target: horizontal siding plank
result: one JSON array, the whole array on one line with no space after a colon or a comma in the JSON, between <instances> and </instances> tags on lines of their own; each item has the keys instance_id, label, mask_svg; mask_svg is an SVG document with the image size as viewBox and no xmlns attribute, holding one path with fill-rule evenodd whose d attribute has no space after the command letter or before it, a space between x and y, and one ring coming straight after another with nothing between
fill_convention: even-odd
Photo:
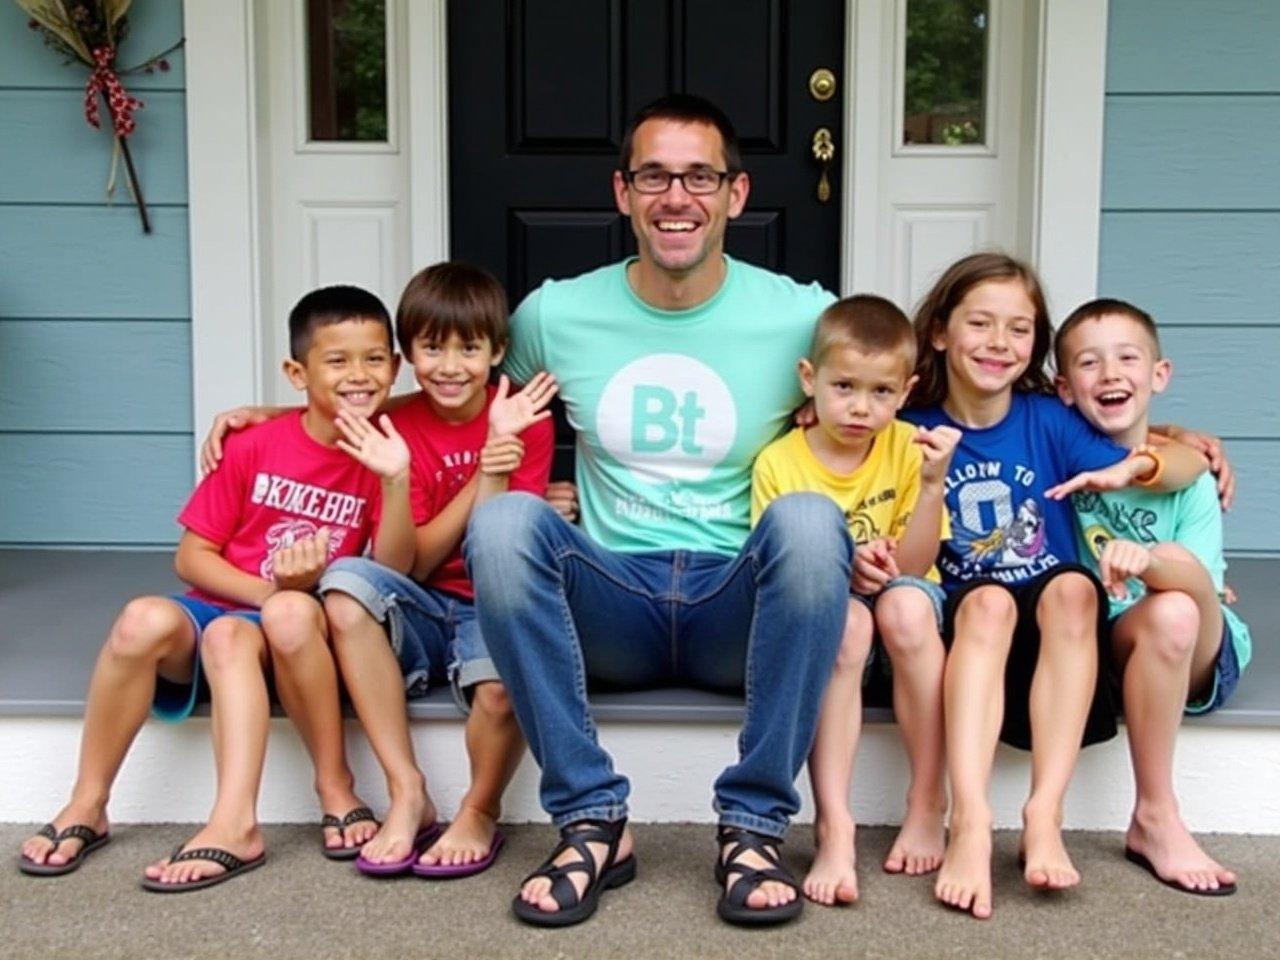
<instances>
[{"instance_id":1,"label":"horizontal siding plank","mask_svg":"<svg viewBox=\"0 0 1280 960\"><path fill-rule=\"evenodd\" d=\"M193 479L193 439L189 436L164 436L24 435L0 434L0 542L77 543L175 543L180 530L173 520L189 495Z\"/></svg>"},{"instance_id":2,"label":"horizontal siding plank","mask_svg":"<svg viewBox=\"0 0 1280 960\"><path fill-rule=\"evenodd\" d=\"M0 322L0 431L64 431L189 432L192 427L191 347L189 323L58 321Z\"/></svg>"},{"instance_id":3,"label":"horizontal siding plank","mask_svg":"<svg viewBox=\"0 0 1280 960\"><path fill-rule=\"evenodd\" d=\"M1272 0L1110 0L1109 11L1106 91L1115 92L1280 92L1280 58L1277 54L1277 39L1280 35L1280 5Z\"/></svg>"},{"instance_id":4,"label":"horizontal siding plank","mask_svg":"<svg viewBox=\"0 0 1280 960\"><path fill-rule=\"evenodd\" d=\"M1227 452L1238 474L1238 485L1235 504L1225 516L1225 545L1228 550L1247 551L1274 551L1280 548L1280 511L1275 510L1280 501L1280 440L1237 440L1228 444Z\"/></svg>"},{"instance_id":5,"label":"horizontal siding plank","mask_svg":"<svg viewBox=\"0 0 1280 960\"><path fill-rule=\"evenodd\" d=\"M0 310L6 316L38 318L67 316L112 318L190 317L187 210L170 207L151 211L154 233L143 235L136 209L126 201L112 207L0 206Z\"/></svg>"},{"instance_id":6,"label":"horizontal siding plank","mask_svg":"<svg viewBox=\"0 0 1280 960\"><path fill-rule=\"evenodd\" d=\"M20 202L107 203L105 192L112 155L112 139L107 129L95 130L84 121L80 91L18 90L0 90L0 158L0 203ZM139 126L128 140L145 198L149 203L178 204L186 203L186 144L184 95L179 92L157 92L146 96L146 107L137 114ZM123 164L118 170L115 199L122 206L130 200Z\"/></svg>"},{"instance_id":7,"label":"horizontal siding plank","mask_svg":"<svg viewBox=\"0 0 1280 960\"><path fill-rule=\"evenodd\" d=\"M1163 322L1274 322L1280 302L1280 213L1211 213L1102 211L1098 283L1100 295L1120 297L1143 306Z\"/></svg>"},{"instance_id":8,"label":"horizontal siding plank","mask_svg":"<svg viewBox=\"0 0 1280 960\"><path fill-rule=\"evenodd\" d=\"M1174 365L1174 374L1168 390L1153 402L1153 418L1159 422L1175 422L1229 437L1280 437L1280 423L1275 416L1280 407L1280 326L1272 327L1214 329L1210 327L1172 327L1161 330L1162 348Z\"/></svg>"},{"instance_id":9,"label":"horizontal siding plank","mask_svg":"<svg viewBox=\"0 0 1280 960\"><path fill-rule=\"evenodd\" d=\"M87 79L88 69L78 64L63 66L60 57L43 45L40 34L27 29L28 15L11 2L0 5L0 86L83 88ZM129 12L129 36L121 43L120 66L128 67L169 47L183 36L183 12L180 0L134 0ZM122 78L128 90L155 88L182 89L185 84L183 52L179 50L168 57L172 68L167 72L132 74Z\"/></svg>"},{"instance_id":10,"label":"horizontal siding plank","mask_svg":"<svg viewBox=\"0 0 1280 960\"><path fill-rule=\"evenodd\" d=\"M1109 97L1106 102L1102 206L1106 209L1128 208L1219 209L1280 209L1280 95L1257 97Z\"/></svg>"}]
</instances>

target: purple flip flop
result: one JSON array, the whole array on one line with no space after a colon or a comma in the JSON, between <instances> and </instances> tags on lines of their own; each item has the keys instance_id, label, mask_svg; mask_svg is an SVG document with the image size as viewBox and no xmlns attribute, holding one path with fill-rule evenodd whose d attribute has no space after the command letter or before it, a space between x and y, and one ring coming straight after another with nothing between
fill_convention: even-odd
<instances>
[{"instance_id":1,"label":"purple flip flop","mask_svg":"<svg viewBox=\"0 0 1280 960\"><path fill-rule=\"evenodd\" d=\"M426 865L415 862L412 867L412 872L417 876L429 879L458 879L479 874L492 866L505 842L505 835L499 830L495 830L490 846L486 854L479 860L464 864L445 865L441 864Z\"/></svg>"},{"instance_id":2,"label":"purple flip flop","mask_svg":"<svg viewBox=\"0 0 1280 960\"><path fill-rule=\"evenodd\" d=\"M356 858L355 865L357 870L366 875L374 877L388 877L406 874L415 864L422 851L436 840L443 830L438 822L419 830L408 855L400 861L374 862L367 860L362 854Z\"/></svg>"}]
</instances>

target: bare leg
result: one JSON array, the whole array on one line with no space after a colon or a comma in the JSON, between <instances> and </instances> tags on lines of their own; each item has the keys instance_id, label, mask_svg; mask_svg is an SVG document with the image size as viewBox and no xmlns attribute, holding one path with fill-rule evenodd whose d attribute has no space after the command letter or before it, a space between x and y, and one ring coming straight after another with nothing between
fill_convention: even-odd
<instances>
[{"instance_id":1,"label":"bare leg","mask_svg":"<svg viewBox=\"0 0 1280 960\"><path fill-rule=\"evenodd\" d=\"M269 597L261 613L280 701L295 725L311 757L315 773L315 787L322 811L339 817L364 804L354 793L354 778L346 759L336 666L328 642L328 629L322 606L313 596L295 591L288 591ZM362 847L376 832L376 823L370 820L353 823L345 831L326 827L325 843L329 848Z\"/></svg>"},{"instance_id":2,"label":"bare leg","mask_svg":"<svg viewBox=\"0 0 1280 960\"><path fill-rule=\"evenodd\" d=\"M858 896L855 847L856 827L850 808L850 790L854 763L862 722L862 682L873 634L872 614L863 602L850 599L845 627L832 675L823 697L813 747L808 758L816 809L815 826L816 853L814 862L803 883L803 891L810 900L826 905L855 902Z\"/></svg>"},{"instance_id":3,"label":"bare leg","mask_svg":"<svg viewBox=\"0 0 1280 960\"><path fill-rule=\"evenodd\" d=\"M217 773L217 796L207 825L186 843L183 848L218 847L248 861L262 854L265 844L255 815L265 756L269 717L269 702L264 670L267 663L265 638L259 626L237 616L223 616L208 624L201 642L201 655L212 697L211 725L213 730ZM187 883L224 872L224 866L210 861L194 860L170 864L167 858L146 868L146 877L168 883Z\"/></svg>"},{"instance_id":4,"label":"bare leg","mask_svg":"<svg viewBox=\"0 0 1280 960\"><path fill-rule=\"evenodd\" d=\"M989 782L1004 709L1004 672L1017 619L1017 609L1012 595L1002 587L982 586L965 595L956 614L955 635L946 664L944 678L945 746L953 797L949 839L935 887L935 897L945 904L970 912L978 919L990 918L992 910L991 858L992 852L992 815L988 798Z\"/></svg>"},{"instance_id":5,"label":"bare leg","mask_svg":"<svg viewBox=\"0 0 1280 960\"><path fill-rule=\"evenodd\" d=\"M893 667L894 713L904 741L911 769L906 811L900 831L883 863L885 871L918 875L934 871L941 865L945 844L944 818L947 801L944 782L943 680L946 656L931 599L922 591L905 585L885 591L876 605L876 623Z\"/></svg>"},{"instance_id":6,"label":"bare leg","mask_svg":"<svg viewBox=\"0 0 1280 960\"><path fill-rule=\"evenodd\" d=\"M1030 692L1030 717L1032 732L1031 792L1023 811L1024 829L1021 846L1025 859L1024 875L1029 885L1041 889L1064 889L1080 883L1080 877L1065 848L1061 832L1064 796L1076 764L1099 669L1097 653L1097 592L1091 581L1080 573L1064 573L1054 578L1043 590L1036 611L1041 641L1040 650Z\"/></svg>"},{"instance_id":7,"label":"bare leg","mask_svg":"<svg viewBox=\"0 0 1280 960\"><path fill-rule=\"evenodd\" d=\"M1177 731L1188 694L1194 661L1206 634L1201 617L1202 611L1217 619L1216 636L1221 642L1221 611L1207 571L1204 578L1208 588L1206 599L1177 591L1150 593L1121 616L1112 630L1113 651L1123 671L1124 711L1135 778L1136 802L1125 840L1127 847L1147 857L1161 877L1191 889L1213 889L1236 881L1236 875L1205 854L1181 819L1173 783L1173 757ZM1215 641L1209 669L1217 652Z\"/></svg>"},{"instance_id":8,"label":"bare leg","mask_svg":"<svg viewBox=\"0 0 1280 960\"><path fill-rule=\"evenodd\" d=\"M448 829L419 859L425 864L462 865L482 860L490 848L500 813L502 796L523 755L524 742L505 688L499 682L483 682L474 687L471 712L467 722L465 736L471 771L471 785Z\"/></svg>"},{"instance_id":9,"label":"bare leg","mask_svg":"<svg viewBox=\"0 0 1280 960\"><path fill-rule=\"evenodd\" d=\"M154 694L157 674L179 683L191 680L195 645L195 628L179 604L164 597L144 597L129 601L113 625L97 661L89 686L81 744L77 777L69 801L52 822L57 830L76 823L88 825L99 833L108 830L106 808L112 786L128 750L147 716ZM37 836L24 841L21 854L32 862L59 865L68 862L84 843L77 839L64 840L56 851L50 840Z\"/></svg>"},{"instance_id":10,"label":"bare leg","mask_svg":"<svg viewBox=\"0 0 1280 960\"><path fill-rule=\"evenodd\" d=\"M355 599L336 591L326 594L323 605L333 634L334 649L349 695L387 780L390 806L381 828L362 850L363 857L375 863L394 862L410 855L417 830L436 821L436 810L427 792L425 779L417 765L410 737L401 671L382 626Z\"/></svg>"}]
</instances>

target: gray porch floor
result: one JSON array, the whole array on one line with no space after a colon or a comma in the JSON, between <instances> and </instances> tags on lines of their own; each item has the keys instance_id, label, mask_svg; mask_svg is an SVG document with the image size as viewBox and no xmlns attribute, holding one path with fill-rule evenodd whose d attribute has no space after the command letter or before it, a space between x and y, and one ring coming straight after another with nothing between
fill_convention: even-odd
<instances>
[{"instance_id":1,"label":"gray porch floor","mask_svg":"<svg viewBox=\"0 0 1280 960\"><path fill-rule=\"evenodd\" d=\"M0 958L270 958L277 960L336 958L535 958L548 957L705 958L966 957L1037 958L1188 957L1200 959L1280 956L1280 931L1273 914L1280 892L1280 838L1212 836L1206 846L1241 874L1240 891L1231 898L1194 898L1162 887L1121 857L1119 833L1072 833L1067 842L1086 881L1077 891L1045 897L1025 888L1015 863L1016 834L997 835L995 917L983 924L937 906L931 899L932 878L889 877L877 867L893 836L888 829L867 829L861 834L862 902L853 908L825 909L808 905L799 921L777 930L750 932L729 928L715 919L710 826L637 826L640 877L634 884L606 896L594 920L566 931L536 931L515 921L507 904L520 879L548 850L554 837L549 827L512 827L509 845L494 870L471 880L432 884L414 879L375 882L318 856L314 827L268 826L269 861L262 869L209 891L179 896L152 896L136 886L142 867L184 839L192 828L170 824L121 826L111 844L70 877L52 880L22 877L12 866L0 873ZM793 867L802 870L812 852L808 837L797 830L784 852ZM0 847L12 854L31 826L0 825Z\"/></svg>"}]
</instances>

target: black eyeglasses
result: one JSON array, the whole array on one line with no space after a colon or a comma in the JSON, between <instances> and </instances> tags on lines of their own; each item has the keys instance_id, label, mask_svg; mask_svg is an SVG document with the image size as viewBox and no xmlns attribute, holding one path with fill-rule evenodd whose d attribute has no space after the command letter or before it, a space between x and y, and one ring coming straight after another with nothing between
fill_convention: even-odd
<instances>
[{"instance_id":1,"label":"black eyeglasses","mask_svg":"<svg viewBox=\"0 0 1280 960\"><path fill-rule=\"evenodd\" d=\"M735 172L719 171L709 168L697 168L679 173L656 167L647 167L637 170L622 171L625 181L640 193L654 195L663 193L670 189L672 182L678 180L686 192L692 195L707 195L715 193L726 180L730 180L737 175Z\"/></svg>"}]
</instances>

